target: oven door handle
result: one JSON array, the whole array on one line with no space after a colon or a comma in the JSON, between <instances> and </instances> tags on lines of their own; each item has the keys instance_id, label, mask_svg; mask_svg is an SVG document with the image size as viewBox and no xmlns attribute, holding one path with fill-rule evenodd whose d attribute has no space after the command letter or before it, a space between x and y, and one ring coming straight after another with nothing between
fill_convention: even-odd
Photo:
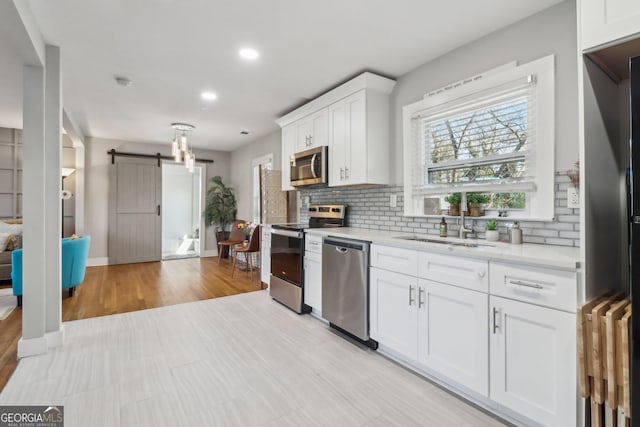
<instances>
[{"instance_id":1,"label":"oven door handle","mask_svg":"<svg viewBox=\"0 0 640 427\"><path fill-rule=\"evenodd\" d=\"M293 231L278 229L272 227L271 232L271 234L281 235L283 236L296 238L300 238L304 237L302 232Z\"/></svg>"}]
</instances>

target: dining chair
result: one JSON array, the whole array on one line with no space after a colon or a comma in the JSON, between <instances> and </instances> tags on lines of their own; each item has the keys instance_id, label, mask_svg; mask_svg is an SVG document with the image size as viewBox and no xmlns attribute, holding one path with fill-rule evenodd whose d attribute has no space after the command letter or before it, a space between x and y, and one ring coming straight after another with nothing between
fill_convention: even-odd
<instances>
[{"instance_id":1,"label":"dining chair","mask_svg":"<svg viewBox=\"0 0 640 427\"><path fill-rule=\"evenodd\" d=\"M232 274L231 276L232 278L236 267L238 257L240 254L244 254L245 263L250 272L250 280L253 280L253 263L252 254L260 252L260 225L256 225L251 234L251 237L248 244L241 245L237 245L234 249L236 255L233 261ZM262 283L260 283L261 287L262 290Z\"/></svg>"},{"instance_id":2,"label":"dining chair","mask_svg":"<svg viewBox=\"0 0 640 427\"><path fill-rule=\"evenodd\" d=\"M232 223L230 234L228 239L220 241L218 244L218 264L219 266L223 251L223 247L226 247L230 257L233 256L231 252L234 246L240 243L244 242L245 238L244 232L240 226L246 224L246 221L242 220L236 220Z\"/></svg>"}]
</instances>

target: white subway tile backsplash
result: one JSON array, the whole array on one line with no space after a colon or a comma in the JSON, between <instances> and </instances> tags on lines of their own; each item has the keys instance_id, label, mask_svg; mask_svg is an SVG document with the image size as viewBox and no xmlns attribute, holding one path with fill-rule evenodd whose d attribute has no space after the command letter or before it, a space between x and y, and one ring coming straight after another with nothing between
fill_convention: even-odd
<instances>
[{"instance_id":1,"label":"white subway tile backsplash","mask_svg":"<svg viewBox=\"0 0 640 427\"><path fill-rule=\"evenodd\" d=\"M575 246L575 242L574 241L570 239L554 238L545 238L545 239L544 243L549 245L570 246Z\"/></svg>"},{"instance_id":2,"label":"white subway tile backsplash","mask_svg":"<svg viewBox=\"0 0 640 427\"><path fill-rule=\"evenodd\" d=\"M580 233L577 231L560 231L559 236L562 238L575 239L579 239L580 237Z\"/></svg>"},{"instance_id":3,"label":"white subway tile backsplash","mask_svg":"<svg viewBox=\"0 0 640 427\"><path fill-rule=\"evenodd\" d=\"M439 235L440 217L403 217L403 186L392 185L377 188L317 189L301 190L301 197L309 196L310 203L338 203L347 205L347 225L354 227ZM570 185L569 179L564 175L556 175L555 214L557 220L548 222L532 221L523 221L519 223L523 231L523 242L567 246L580 246L579 209L567 208L566 190ZM473 225L476 237L483 238L487 220L482 218L470 218L466 226ZM458 220L454 218L447 219L450 235L455 235L459 229ZM499 223L500 239L508 239L507 229L503 224L510 224L507 217L507 222ZM300 209L300 219L303 223L308 220L306 204ZM397 207L389 207L389 199L392 194L397 196Z\"/></svg>"}]
</instances>

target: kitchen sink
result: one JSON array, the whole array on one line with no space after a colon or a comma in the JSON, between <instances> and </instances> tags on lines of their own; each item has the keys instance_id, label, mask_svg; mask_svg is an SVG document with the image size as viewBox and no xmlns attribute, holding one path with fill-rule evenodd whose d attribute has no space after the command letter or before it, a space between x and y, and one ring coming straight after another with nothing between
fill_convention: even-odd
<instances>
[{"instance_id":1,"label":"kitchen sink","mask_svg":"<svg viewBox=\"0 0 640 427\"><path fill-rule=\"evenodd\" d=\"M416 236L404 236L396 237L397 239L415 241L420 242L433 243L447 245L467 247L472 247L470 248L479 247L496 247L493 245L471 241L453 241L443 240L420 236L414 235Z\"/></svg>"}]
</instances>

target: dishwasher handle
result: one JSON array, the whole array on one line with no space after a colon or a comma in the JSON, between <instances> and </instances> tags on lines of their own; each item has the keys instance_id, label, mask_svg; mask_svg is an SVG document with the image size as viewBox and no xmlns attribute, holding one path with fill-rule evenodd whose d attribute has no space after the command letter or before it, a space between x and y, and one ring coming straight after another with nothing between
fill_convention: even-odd
<instances>
[{"instance_id":1,"label":"dishwasher handle","mask_svg":"<svg viewBox=\"0 0 640 427\"><path fill-rule=\"evenodd\" d=\"M325 237L323 241L323 245L336 246L338 250L339 248L345 249L345 251L339 251L345 253L347 249L354 249L359 251L368 252L369 248L370 242L349 239L345 239L336 237Z\"/></svg>"}]
</instances>

